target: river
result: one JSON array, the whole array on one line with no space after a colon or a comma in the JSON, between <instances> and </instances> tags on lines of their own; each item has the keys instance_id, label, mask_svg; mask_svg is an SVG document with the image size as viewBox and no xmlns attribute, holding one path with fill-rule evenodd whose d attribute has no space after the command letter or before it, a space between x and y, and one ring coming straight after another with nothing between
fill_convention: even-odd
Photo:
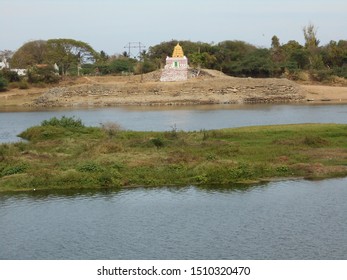
<instances>
[{"instance_id":1,"label":"river","mask_svg":"<svg viewBox=\"0 0 347 280\"><path fill-rule=\"evenodd\" d=\"M39 125L43 120L53 117L72 116L82 119L85 125L92 126L98 126L102 123L109 122L118 122L124 129L133 130L162 131L171 130L173 126L180 130L189 130L212 129L258 125L285 124L308 123L347 123L347 105L262 105L257 104L253 105L220 105L169 107L125 107L103 108L54 109L44 111L8 112L0 109L0 142L11 142L20 140L15 136L27 128L35 125Z\"/></svg>"},{"instance_id":2,"label":"river","mask_svg":"<svg viewBox=\"0 0 347 280\"><path fill-rule=\"evenodd\" d=\"M112 192L38 193L0 196L0 259L347 259L347 187L347 178L319 181L289 180L248 187L242 186L216 189L202 188L191 186L179 188L139 188Z\"/></svg>"},{"instance_id":3,"label":"river","mask_svg":"<svg viewBox=\"0 0 347 280\"><path fill-rule=\"evenodd\" d=\"M318 181L290 180L251 186L231 186L227 188L200 188L193 186L125 189L111 192L103 191L38 192L0 195L0 259L347 259L347 178ZM107 121L119 122L125 129L138 130L171 130L173 126L180 130L194 130L255 125L297 123L347 123L347 105L309 106L303 105L231 105L225 106L164 107L129 107L53 110L34 112L0 112L0 142L18 141L17 134L27 128L53 116L77 116L87 125L98 125Z\"/></svg>"}]
</instances>

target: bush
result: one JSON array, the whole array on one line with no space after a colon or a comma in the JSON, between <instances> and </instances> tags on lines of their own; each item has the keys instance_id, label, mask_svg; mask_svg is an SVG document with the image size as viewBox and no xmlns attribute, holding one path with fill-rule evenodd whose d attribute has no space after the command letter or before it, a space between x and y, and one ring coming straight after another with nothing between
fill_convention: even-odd
<instances>
[{"instance_id":1,"label":"bush","mask_svg":"<svg viewBox=\"0 0 347 280\"><path fill-rule=\"evenodd\" d=\"M77 119L74 117L66 117L64 116L60 119L56 119L58 118L54 117L48 120L44 120L41 124L43 126L54 126L68 128L81 128L85 127L81 120L82 119Z\"/></svg>"},{"instance_id":2,"label":"bush","mask_svg":"<svg viewBox=\"0 0 347 280\"><path fill-rule=\"evenodd\" d=\"M2 76L9 82L16 82L20 81L20 78L17 72L12 71L7 69L3 69L2 72Z\"/></svg>"},{"instance_id":3,"label":"bush","mask_svg":"<svg viewBox=\"0 0 347 280\"><path fill-rule=\"evenodd\" d=\"M0 91L4 91L6 90L8 85L8 81L4 78L0 76Z\"/></svg>"},{"instance_id":4,"label":"bush","mask_svg":"<svg viewBox=\"0 0 347 280\"><path fill-rule=\"evenodd\" d=\"M332 77L333 71L329 69L323 69L321 70L311 70L310 72L310 76L313 81L323 82L324 81L330 81Z\"/></svg>"},{"instance_id":5,"label":"bush","mask_svg":"<svg viewBox=\"0 0 347 280\"><path fill-rule=\"evenodd\" d=\"M335 75L336 75L340 77L347 78L347 65L342 66L344 67L337 67L333 69L334 76Z\"/></svg>"},{"instance_id":6,"label":"bush","mask_svg":"<svg viewBox=\"0 0 347 280\"><path fill-rule=\"evenodd\" d=\"M87 162L89 163L85 163L78 167L78 171L82 172L91 173L103 171L103 169L97 164L93 162Z\"/></svg>"},{"instance_id":7,"label":"bush","mask_svg":"<svg viewBox=\"0 0 347 280\"><path fill-rule=\"evenodd\" d=\"M154 138L152 139L151 140L151 141L154 145L155 146L158 148L160 148L164 146L164 143L162 139L160 138Z\"/></svg>"},{"instance_id":8,"label":"bush","mask_svg":"<svg viewBox=\"0 0 347 280\"><path fill-rule=\"evenodd\" d=\"M107 122L102 124L101 125L102 129L108 134L109 138L111 138L116 137L116 136L122 129L121 125L115 122Z\"/></svg>"},{"instance_id":9,"label":"bush","mask_svg":"<svg viewBox=\"0 0 347 280\"><path fill-rule=\"evenodd\" d=\"M28 72L28 81L31 83L48 83L50 84L59 82L60 78L60 76L56 74L55 70L53 66L48 66L46 67L39 68L35 67L31 68Z\"/></svg>"},{"instance_id":10,"label":"bush","mask_svg":"<svg viewBox=\"0 0 347 280\"><path fill-rule=\"evenodd\" d=\"M28 89L29 88L29 84L25 81L23 81L23 80L19 82L18 85L19 89Z\"/></svg>"},{"instance_id":11,"label":"bush","mask_svg":"<svg viewBox=\"0 0 347 280\"><path fill-rule=\"evenodd\" d=\"M109 73L123 73L125 72L130 73L134 72L134 68L136 64L136 60L134 59L127 58L123 58L121 59L117 59L111 62L108 68Z\"/></svg>"},{"instance_id":12,"label":"bush","mask_svg":"<svg viewBox=\"0 0 347 280\"><path fill-rule=\"evenodd\" d=\"M9 89L13 89L17 88L22 89L28 89L29 87L29 85L27 81L23 80L22 80L18 82L13 82L9 83L8 88Z\"/></svg>"},{"instance_id":13,"label":"bush","mask_svg":"<svg viewBox=\"0 0 347 280\"><path fill-rule=\"evenodd\" d=\"M1 177L6 176L22 173L26 170L26 166L22 164L22 165L13 166L5 168L5 169L0 173Z\"/></svg>"}]
</instances>

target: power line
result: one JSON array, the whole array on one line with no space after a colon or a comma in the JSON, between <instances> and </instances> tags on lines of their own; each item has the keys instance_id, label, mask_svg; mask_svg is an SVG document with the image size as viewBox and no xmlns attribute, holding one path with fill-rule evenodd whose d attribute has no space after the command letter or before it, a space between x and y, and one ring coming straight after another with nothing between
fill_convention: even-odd
<instances>
[{"instance_id":1,"label":"power line","mask_svg":"<svg viewBox=\"0 0 347 280\"><path fill-rule=\"evenodd\" d=\"M136 56L134 56L134 58L139 57L137 58L141 59L141 54L142 50L145 50L143 49L147 47L141 44L143 43L139 42L129 42L124 48L128 49L128 57L129 57L133 56L131 54L131 49L138 49L138 52Z\"/></svg>"}]
</instances>

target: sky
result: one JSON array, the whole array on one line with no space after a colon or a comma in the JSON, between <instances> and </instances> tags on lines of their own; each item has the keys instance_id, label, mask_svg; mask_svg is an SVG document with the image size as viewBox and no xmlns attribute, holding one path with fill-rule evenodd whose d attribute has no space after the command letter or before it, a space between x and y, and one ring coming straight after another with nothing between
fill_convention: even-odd
<instances>
[{"instance_id":1,"label":"sky","mask_svg":"<svg viewBox=\"0 0 347 280\"><path fill-rule=\"evenodd\" d=\"M317 37L323 46L333 40L347 40L347 0L341 0L193 0L0 0L0 50L10 50L15 51L28 41L62 38L70 38L88 43L97 51L103 50L109 55L122 53L127 50L125 46L130 42L140 42L147 48L171 39L198 41L209 43L216 43L227 40L241 40L259 47L270 47L272 35L276 35L282 44L294 39L304 45L303 28L312 23L317 29Z\"/></svg>"}]
</instances>

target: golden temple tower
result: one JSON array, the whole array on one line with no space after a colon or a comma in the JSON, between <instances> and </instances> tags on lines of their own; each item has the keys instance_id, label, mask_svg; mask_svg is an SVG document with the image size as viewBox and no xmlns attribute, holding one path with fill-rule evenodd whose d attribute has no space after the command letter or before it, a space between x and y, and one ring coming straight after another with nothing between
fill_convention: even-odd
<instances>
[{"instance_id":1,"label":"golden temple tower","mask_svg":"<svg viewBox=\"0 0 347 280\"><path fill-rule=\"evenodd\" d=\"M175 46L172 56L174 58L182 58L184 57L184 53L182 48L179 44L179 43Z\"/></svg>"}]
</instances>

